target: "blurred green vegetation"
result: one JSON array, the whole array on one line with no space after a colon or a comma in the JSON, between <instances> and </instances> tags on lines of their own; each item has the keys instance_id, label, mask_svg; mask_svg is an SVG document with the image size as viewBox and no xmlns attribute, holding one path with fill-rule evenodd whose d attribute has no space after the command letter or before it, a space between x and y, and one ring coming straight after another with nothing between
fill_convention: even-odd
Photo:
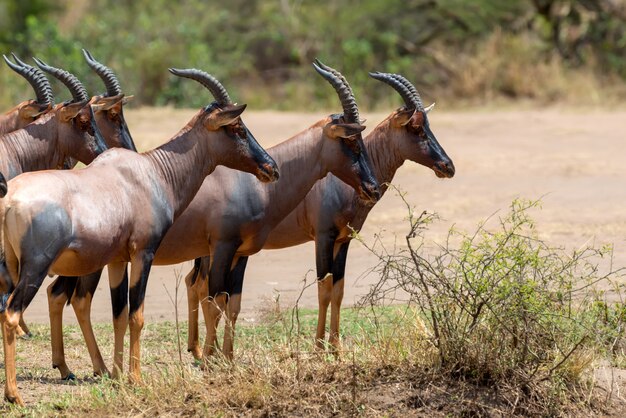
<instances>
[{"instance_id":1,"label":"blurred green vegetation","mask_svg":"<svg viewBox=\"0 0 626 418\"><path fill-rule=\"evenodd\" d=\"M398 98L390 89L368 77L367 71L400 72L415 83L427 101L441 97L448 102L483 103L497 98L530 99L547 102L560 100L581 101L599 99L598 90L606 87L613 94L625 91L626 69L626 0L335 0L324 2L309 0L231 0L227 2L146 0L31 0L0 0L0 50L5 54L14 52L24 59L34 55L54 65L69 69L82 79L92 94L103 89L83 61L80 48L89 49L95 57L116 71L126 94L133 94L141 105L199 106L208 102L210 97L194 83L170 76L167 67L197 67L213 74L223 82L235 100L248 103L255 108L302 109L338 107L334 92L311 70L310 63L316 57L342 71L354 88L358 103L365 108L389 107L398 104ZM6 108L32 95L28 87L3 65L0 69L0 104ZM68 96L55 84L61 101Z\"/></svg>"}]
</instances>

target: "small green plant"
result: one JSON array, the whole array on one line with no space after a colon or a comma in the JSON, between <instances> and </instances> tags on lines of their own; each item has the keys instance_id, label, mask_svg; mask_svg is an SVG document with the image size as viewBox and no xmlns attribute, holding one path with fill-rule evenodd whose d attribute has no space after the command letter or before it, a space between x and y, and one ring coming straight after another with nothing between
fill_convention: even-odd
<instances>
[{"instance_id":1,"label":"small green plant","mask_svg":"<svg viewBox=\"0 0 626 418\"><path fill-rule=\"evenodd\" d=\"M499 219L498 227L492 230L483 222L472 235L451 229L445 242L433 252L427 245L424 236L425 228L435 217L426 213L416 214L405 200L409 213L409 231L406 237L407 249L390 253L380 250L380 246L369 247L379 256L381 280L367 299L377 302L383 295L402 290L408 294L424 321L426 334L436 358L438 369L462 380L496 388L499 392L508 394L511 405L533 405L546 414L554 411L574 386L589 393L588 376L595 361L612 356L624 340L625 306L620 297L622 287L617 280L624 270L613 269L611 247L593 248L587 247L569 252L562 248L554 248L539 238L529 212L540 204L536 201L514 200L508 214ZM512 412L525 412L515 408Z\"/></svg>"}]
</instances>

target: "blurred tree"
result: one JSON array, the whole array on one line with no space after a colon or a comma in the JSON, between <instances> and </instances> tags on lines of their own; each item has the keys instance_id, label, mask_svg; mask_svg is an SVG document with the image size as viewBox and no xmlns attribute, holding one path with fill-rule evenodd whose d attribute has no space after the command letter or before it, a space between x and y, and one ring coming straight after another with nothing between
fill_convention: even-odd
<instances>
[{"instance_id":1,"label":"blurred tree","mask_svg":"<svg viewBox=\"0 0 626 418\"><path fill-rule=\"evenodd\" d=\"M195 85L170 76L166 67L197 67L215 74L238 99L255 105L287 108L336 105L336 95L311 71L310 64L315 57L341 70L351 83L361 106L397 103L397 97L385 86L370 79L366 73L373 70L405 73L428 97L431 92L487 97L486 91L513 97L537 97L543 90L522 85L537 65L552 66L558 53L558 63L582 67L601 64L603 73L620 75L626 80L626 13L624 0L375 0L332 0L325 2L310 0L231 0L226 2L147 0L84 0L79 8L72 2L62 3L73 16L73 24L58 30L59 6L52 0L5 0L0 3L0 45L4 52L15 51L25 56L31 53L71 70L84 80L90 91L102 88L97 78L89 72L81 57L80 48L86 48L117 72L125 91L136 96L139 103L154 105L173 104L196 107L207 103L207 94ZM558 90L551 89L547 97L558 98ZM0 68L0 83L5 80Z\"/></svg>"}]
</instances>

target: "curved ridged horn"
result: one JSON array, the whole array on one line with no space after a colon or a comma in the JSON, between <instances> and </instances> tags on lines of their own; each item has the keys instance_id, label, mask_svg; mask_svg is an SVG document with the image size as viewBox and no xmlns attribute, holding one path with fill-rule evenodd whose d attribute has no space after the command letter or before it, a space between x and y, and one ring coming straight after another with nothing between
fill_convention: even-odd
<instances>
[{"instance_id":1,"label":"curved ridged horn","mask_svg":"<svg viewBox=\"0 0 626 418\"><path fill-rule=\"evenodd\" d=\"M405 102L407 109L413 109L417 108L420 110L424 110L419 108L420 103L422 102L417 100L415 95L417 93L414 87L407 81L411 85L412 89L400 79L397 77L402 77L405 81L404 77L395 74L376 72L369 72L370 76L389 85L397 91Z\"/></svg>"},{"instance_id":2,"label":"curved ridged horn","mask_svg":"<svg viewBox=\"0 0 626 418\"><path fill-rule=\"evenodd\" d=\"M230 98L226 90L220 82L213 76L203 71L196 69L181 69L169 68L169 71L176 76L192 79L200 83L212 92L212 94L219 105L222 106L232 103Z\"/></svg>"},{"instance_id":3,"label":"curved ridged horn","mask_svg":"<svg viewBox=\"0 0 626 418\"><path fill-rule=\"evenodd\" d=\"M410 90L412 95L413 95L416 105L417 109L421 111L424 111L424 107L420 96L417 90L413 84L407 79L403 76L398 74L393 74L394 78L395 78L401 82Z\"/></svg>"},{"instance_id":4,"label":"curved ridged horn","mask_svg":"<svg viewBox=\"0 0 626 418\"><path fill-rule=\"evenodd\" d=\"M41 70L55 77L65 85L71 93L73 102L81 102L89 100L89 96L85 88L77 77L65 70L53 67L48 65L44 62L34 57L33 59Z\"/></svg>"},{"instance_id":5,"label":"curved ridged horn","mask_svg":"<svg viewBox=\"0 0 626 418\"><path fill-rule=\"evenodd\" d=\"M92 56L90 52L85 49L82 49L83 54L85 59L89 66L103 81L107 89L106 96L115 96L121 94L121 89L120 84L117 78L111 69L107 67L99 62Z\"/></svg>"},{"instance_id":6,"label":"curved ridged horn","mask_svg":"<svg viewBox=\"0 0 626 418\"><path fill-rule=\"evenodd\" d=\"M313 66L317 72L325 78L335 89L342 104L345 120L350 123L360 123L359 113L357 105L350 86L342 75L337 71L323 64L317 59L313 64Z\"/></svg>"},{"instance_id":7,"label":"curved ridged horn","mask_svg":"<svg viewBox=\"0 0 626 418\"><path fill-rule=\"evenodd\" d=\"M12 55L18 64L12 63L4 54L3 57L8 66L17 73L24 77L31 85L36 94L36 102L41 105L50 105L54 103L54 99L51 86L43 72L38 69L23 62L13 54Z\"/></svg>"},{"instance_id":8,"label":"curved ridged horn","mask_svg":"<svg viewBox=\"0 0 626 418\"><path fill-rule=\"evenodd\" d=\"M338 71L324 64L318 59L316 58L314 61L314 63L323 69L330 72L336 76L348 87L350 94L354 96L353 92L350 85L348 83L344 76Z\"/></svg>"}]
</instances>

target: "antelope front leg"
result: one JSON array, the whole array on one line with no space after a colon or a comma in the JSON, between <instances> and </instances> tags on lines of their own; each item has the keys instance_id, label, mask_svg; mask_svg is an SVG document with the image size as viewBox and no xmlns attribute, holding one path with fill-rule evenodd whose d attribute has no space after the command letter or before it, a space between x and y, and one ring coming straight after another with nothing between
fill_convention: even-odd
<instances>
[{"instance_id":1,"label":"antelope front leg","mask_svg":"<svg viewBox=\"0 0 626 418\"><path fill-rule=\"evenodd\" d=\"M318 322L316 334L316 346L319 350L324 348L324 344L326 324L326 320L328 307L331 301L333 278L332 274L333 254L333 250L336 234L330 233L320 233L316 238L316 264L318 283Z\"/></svg>"},{"instance_id":2,"label":"antelope front leg","mask_svg":"<svg viewBox=\"0 0 626 418\"><path fill-rule=\"evenodd\" d=\"M129 306L130 350L129 366L130 378L132 382L137 383L141 382L140 357L141 359L140 344L141 331L144 325L144 316L143 314L146 288L152 263L154 256L154 251L147 250L142 253L135 256L131 262L131 270L129 296Z\"/></svg>"},{"instance_id":3,"label":"antelope front leg","mask_svg":"<svg viewBox=\"0 0 626 418\"><path fill-rule=\"evenodd\" d=\"M24 403L18 392L16 373L16 346L17 328L19 324L21 312L13 312L8 308L1 316L3 337L3 343L5 359L5 373L6 377L5 384L5 398L10 402L19 405L23 407Z\"/></svg>"},{"instance_id":4,"label":"antelope front leg","mask_svg":"<svg viewBox=\"0 0 626 418\"><path fill-rule=\"evenodd\" d=\"M97 288L102 273L102 269L89 275L79 277L74 293L71 299L71 303L78 321L92 362L93 372L95 376L109 375L109 372L105 364L100 351L94 334L90 316L93 296Z\"/></svg>"},{"instance_id":5,"label":"antelope front leg","mask_svg":"<svg viewBox=\"0 0 626 418\"><path fill-rule=\"evenodd\" d=\"M228 285L229 283L228 292L230 296L227 305L224 337L223 352L227 359L233 360L233 353L235 333L235 326L241 307L241 300L243 283L248 257L240 257L237 261L229 276Z\"/></svg>"},{"instance_id":6,"label":"antelope front leg","mask_svg":"<svg viewBox=\"0 0 626 418\"><path fill-rule=\"evenodd\" d=\"M113 363L112 378L119 379L123 372L123 356L125 332L128 327L128 276L126 266L127 263L113 263L108 265L109 280L111 297L112 311L114 330L114 344Z\"/></svg>"},{"instance_id":7,"label":"antelope front leg","mask_svg":"<svg viewBox=\"0 0 626 418\"><path fill-rule=\"evenodd\" d=\"M207 290L201 289L198 290L201 305L205 322L206 334L204 349L201 357L206 361L212 356L213 356L217 348L217 328L222 314L226 308L226 300L227 295L224 293L213 297L209 297L208 287L208 281L203 283L202 283Z\"/></svg>"},{"instance_id":8,"label":"antelope front leg","mask_svg":"<svg viewBox=\"0 0 626 418\"><path fill-rule=\"evenodd\" d=\"M73 293L76 278L58 276L47 289L50 324L52 356L52 367L58 369L61 375L61 380L74 380L76 377L70 370L66 363L64 352L63 331L63 310L68 300L68 295L70 288Z\"/></svg>"},{"instance_id":9,"label":"antelope front leg","mask_svg":"<svg viewBox=\"0 0 626 418\"><path fill-rule=\"evenodd\" d=\"M200 267L201 259L195 259L194 268L189 272L185 278L185 282L187 291L188 305L188 352L191 352L193 356L196 360L202 360L202 351L199 342L198 319L199 301L200 301L198 289L203 286L208 286L208 278L200 276Z\"/></svg>"},{"instance_id":10,"label":"antelope front leg","mask_svg":"<svg viewBox=\"0 0 626 418\"><path fill-rule=\"evenodd\" d=\"M216 336L217 328L223 312L225 311L228 298L227 291L227 283L233 259L239 244L232 242L218 242L214 251L211 251L211 264L209 270L209 275L208 286L203 286L201 295L200 293L206 329L206 337L204 351L205 361L214 354L217 342ZM205 291L207 292L204 298Z\"/></svg>"},{"instance_id":11,"label":"antelope front leg","mask_svg":"<svg viewBox=\"0 0 626 418\"><path fill-rule=\"evenodd\" d=\"M28 306L43 282L51 264L58 252L57 248L51 247L48 254L43 256L38 254L33 257L28 257L20 260L19 280L7 302L6 309L0 316L3 334L3 343L5 355L5 396L8 401L21 405L25 404L18 392L16 373L16 335L22 313ZM10 246L6 246L5 251L9 260L11 250Z\"/></svg>"},{"instance_id":12,"label":"antelope front leg","mask_svg":"<svg viewBox=\"0 0 626 418\"><path fill-rule=\"evenodd\" d=\"M333 265L333 283L331 299L331 318L329 342L330 346L337 356L341 348L339 329L340 323L340 313L342 301L344 293L344 288L345 280L344 280L349 242L347 242L340 245L338 249L336 249Z\"/></svg>"}]
</instances>

